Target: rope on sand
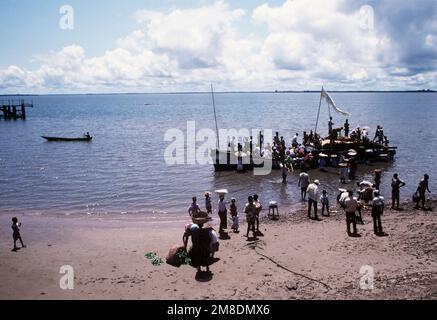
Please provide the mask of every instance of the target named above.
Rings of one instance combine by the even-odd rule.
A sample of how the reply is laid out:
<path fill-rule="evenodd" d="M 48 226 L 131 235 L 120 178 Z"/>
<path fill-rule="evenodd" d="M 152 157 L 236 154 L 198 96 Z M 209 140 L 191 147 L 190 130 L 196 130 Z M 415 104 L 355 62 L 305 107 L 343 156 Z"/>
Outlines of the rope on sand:
<path fill-rule="evenodd" d="M 267 259 L 272 262 L 278 267 L 284 270 L 293 274 L 307 279 L 308 280 L 319 283 L 325 287 L 330 290 L 332 289 L 329 285 L 319 280 L 310 277 L 292 270 L 291 270 L 284 266 L 279 263 L 272 258 L 265 255 L 257 251 L 257 243 L 250 243 L 249 246 L 251 248 L 259 255 Z"/>

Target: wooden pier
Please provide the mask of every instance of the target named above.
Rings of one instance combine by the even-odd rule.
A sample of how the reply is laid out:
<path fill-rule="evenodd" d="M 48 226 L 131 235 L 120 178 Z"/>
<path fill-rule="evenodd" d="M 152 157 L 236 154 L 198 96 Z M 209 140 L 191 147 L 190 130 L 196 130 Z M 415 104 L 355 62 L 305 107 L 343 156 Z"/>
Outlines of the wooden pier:
<path fill-rule="evenodd" d="M 0 119 L 9 120 L 15 120 L 20 119 L 25 120 L 26 118 L 26 108 L 33 108 L 33 101 L 29 102 L 25 102 L 22 98 L 21 100 L 0 100 Z"/>

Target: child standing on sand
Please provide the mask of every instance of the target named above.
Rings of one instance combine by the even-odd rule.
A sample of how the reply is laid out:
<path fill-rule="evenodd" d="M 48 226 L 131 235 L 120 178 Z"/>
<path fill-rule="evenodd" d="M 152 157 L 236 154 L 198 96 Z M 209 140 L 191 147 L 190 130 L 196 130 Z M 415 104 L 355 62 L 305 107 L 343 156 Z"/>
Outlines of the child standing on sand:
<path fill-rule="evenodd" d="M 14 247 L 12 251 L 17 251 L 18 249 L 16 245 L 16 241 L 19 240 L 22 246 L 22 248 L 26 248 L 26 247 L 23 242 L 21 237 L 20 230 L 21 223 L 18 223 L 18 219 L 15 217 L 13 217 L 12 220 L 12 225 L 11 227 L 13 231 L 13 233 Z"/>
<path fill-rule="evenodd" d="M 210 192 L 206 192 L 204 193 L 205 199 L 205 207 L 208 214 L 212 214 L 212 207 L 211 198 L 211 194 Z"/>
<path fill-rule="evenodd" d="M 325 216 L 329 217 L 330 216 L 329 207 L 329 199 L 327 195 L 327 191 L 325 190 L 324 189 L 320 198 L 320 201 L 322 205 L 322 215 Z M 326 207 L 327 215 L 324 214 L 324 213 Z"/>
<path fill-rule="evenodd" d="M 237 199 L 233 198 L 231 200 L 230 210 L 231 218 L 233 222 L 231 229 L 232 229 L 234 233 L 238 233 L 239 225 L 239 221 L 238 212 L 236 204 L 236 200 Z"/>

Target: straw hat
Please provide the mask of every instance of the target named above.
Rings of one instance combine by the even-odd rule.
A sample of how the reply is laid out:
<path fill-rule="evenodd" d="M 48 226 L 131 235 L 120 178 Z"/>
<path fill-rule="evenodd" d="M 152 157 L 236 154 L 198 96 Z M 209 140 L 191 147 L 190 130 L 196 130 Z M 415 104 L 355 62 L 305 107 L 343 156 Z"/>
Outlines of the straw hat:
<path fill-rule="evenodd" d="M 202 216 L 194 217 L 193 215 L 192 219 L 193 223 L 194 223 L 198 225 L 204 225 L 204 224 L 209 222 L 212 221 L 212 218 L 208 216 Z"/>

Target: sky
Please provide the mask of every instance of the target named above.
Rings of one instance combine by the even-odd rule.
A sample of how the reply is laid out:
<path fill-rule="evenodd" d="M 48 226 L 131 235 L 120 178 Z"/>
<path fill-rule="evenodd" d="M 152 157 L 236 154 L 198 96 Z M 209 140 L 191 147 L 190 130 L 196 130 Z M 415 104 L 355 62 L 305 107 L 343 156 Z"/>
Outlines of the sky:
<path fill-rule="evenodd" d="M 437 89 L 437 1 L 433 0 L 377 0 L 373 1 L 353 0 L 227 0 L 132 0 L 128 1 L 104 0 L 87 1 L 83 0 L 0 0 L 0 94 L 167 92 L 207 91 L 211 82 L 220 91 L 297 90 L 318 90 L 323 86 L 329 90 L 406 90 Z"/>

